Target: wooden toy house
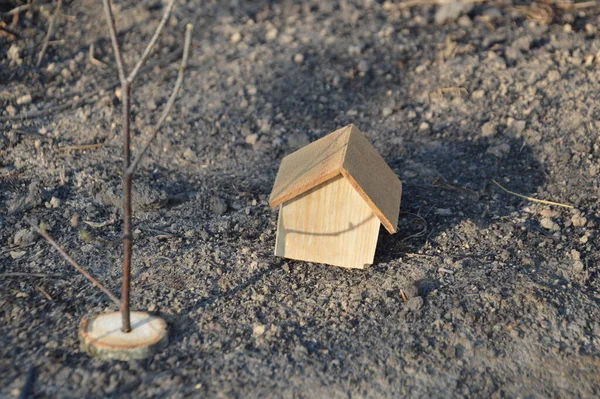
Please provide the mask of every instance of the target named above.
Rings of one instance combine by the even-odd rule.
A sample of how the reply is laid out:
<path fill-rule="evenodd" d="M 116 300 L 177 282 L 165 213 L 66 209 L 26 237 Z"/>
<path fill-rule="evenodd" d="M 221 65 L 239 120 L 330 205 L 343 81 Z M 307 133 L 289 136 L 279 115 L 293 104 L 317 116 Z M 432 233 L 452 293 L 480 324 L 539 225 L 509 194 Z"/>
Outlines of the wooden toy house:
<path fill-rule="evenodd" d="M 310 144 L 287 156 L 282 160 L 269 201 L 272 208 L 280 205 L 276 241 L 275 255 L 287 258 L 351 268 L 362 268 L 373 263 L 379 230 L 381 223 L 391 235 L 396 232 L 402 191 L 401 181 L 356 126 L 350 124 Z"/>

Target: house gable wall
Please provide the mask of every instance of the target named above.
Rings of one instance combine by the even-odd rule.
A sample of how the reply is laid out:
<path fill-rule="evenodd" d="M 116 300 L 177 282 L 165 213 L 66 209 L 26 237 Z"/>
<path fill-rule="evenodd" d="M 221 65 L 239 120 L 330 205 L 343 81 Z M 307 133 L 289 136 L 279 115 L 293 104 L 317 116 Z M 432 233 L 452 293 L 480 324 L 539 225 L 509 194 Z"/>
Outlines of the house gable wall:
<path fill-rule="evenodd" d="M 291 200 L 283 203 L 280 207 L 275 255 L 287 258 L 352 268 L 363 268 L 373 262 L 380 225 L 380 221 L 349 181 L 340 174 Z"/>

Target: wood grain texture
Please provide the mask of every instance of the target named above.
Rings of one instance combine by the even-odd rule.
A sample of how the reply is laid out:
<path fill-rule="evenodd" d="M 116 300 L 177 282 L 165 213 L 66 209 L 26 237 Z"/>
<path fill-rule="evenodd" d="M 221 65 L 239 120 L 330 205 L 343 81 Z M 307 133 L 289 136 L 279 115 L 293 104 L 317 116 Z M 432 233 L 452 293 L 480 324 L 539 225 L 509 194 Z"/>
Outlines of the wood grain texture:
<path fill-rule="evenodd" d="M 283 158 L 269 199 L 270 206 L 274 207 L 305 192 L 329 179 L 338 175 L 342 165 L 351 128 L 347 125 Z"/>
<path fill-rule="evenodd" d="M 294 198 L 340 174 L 345 176 L 376 215 L 387 230 L 392 234 L 396 232 L 400 206 L 402 189 L 401 182 L 377 151 L 355 125 L 351 124 L 318 140 L 287 156 L 283 159 L 275 181 L 269 202 L 272 208 Z"/>
<path fill-rule="evenodd" d="M 351 129 L 342 167 L 341 172 L 352 184 L 362 197 L 366 201 L 390 234 L 396 233 L 401 199 L 402 187 L 401 182 L 396 175 L 363 134 L 354 125 L 350 125 Z"/>
<path fill-rule="evenodd" d="M 369 206 L 345 177 L 339 175 L 282 204 L 280 209 L 276 242 L 275 255 L 287 258 L 318 263 L 322 263 L 349 268 L 362 268 L 373 263 L 379 230 L 380 222 Z"/>

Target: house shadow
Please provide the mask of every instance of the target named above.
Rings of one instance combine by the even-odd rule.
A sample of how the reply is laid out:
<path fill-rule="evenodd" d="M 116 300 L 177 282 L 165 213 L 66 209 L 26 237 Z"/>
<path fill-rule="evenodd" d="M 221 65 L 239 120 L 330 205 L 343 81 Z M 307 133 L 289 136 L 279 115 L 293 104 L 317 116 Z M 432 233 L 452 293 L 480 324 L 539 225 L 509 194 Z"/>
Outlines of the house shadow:
<path fill-rule="evenodd" d="M 375 263 L 389 262 L 408 254 L 418 253 L 427 248 L 435 247 L 437 238 L 450 232 L 463 223 L 471 223 L 478 228 L 485 229 L 494 221 L 504 217 L 517 210 L 523 203 L 522 199 L 508 194 L 496 185 L 494 180 L 516 192 L 529 195 L 545 182 L 546 174 L 529 147 L 520 139 L 506 136 L 501 138 L 470 141 L 452 141 L 429 148 L 417 149 L 408 157 L 387 159 L 390 165 L 403 180 L 403 194 L 397 235 L 390 235 L 381 228 Z"/>

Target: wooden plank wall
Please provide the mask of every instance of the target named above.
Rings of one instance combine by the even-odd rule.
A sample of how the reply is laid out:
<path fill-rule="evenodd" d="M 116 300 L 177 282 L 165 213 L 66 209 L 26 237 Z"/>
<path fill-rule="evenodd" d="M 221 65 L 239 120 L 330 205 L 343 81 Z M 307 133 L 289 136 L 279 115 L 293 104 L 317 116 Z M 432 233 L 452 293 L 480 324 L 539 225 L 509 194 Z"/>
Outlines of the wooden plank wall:
<path fill-rule="evenodd" d="M 287 258 L 351 268 L 363 268 L 373 262 L 380 225 L 380 221 L 346 178 L 339 176 L 319 185 L 290 201 L 283 203 L 280 209 L 275 255 Z"/>

